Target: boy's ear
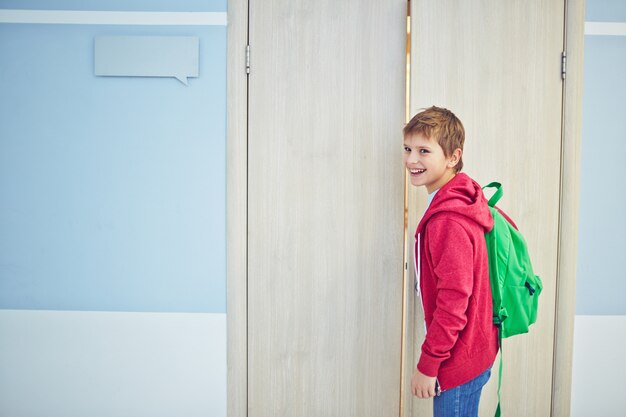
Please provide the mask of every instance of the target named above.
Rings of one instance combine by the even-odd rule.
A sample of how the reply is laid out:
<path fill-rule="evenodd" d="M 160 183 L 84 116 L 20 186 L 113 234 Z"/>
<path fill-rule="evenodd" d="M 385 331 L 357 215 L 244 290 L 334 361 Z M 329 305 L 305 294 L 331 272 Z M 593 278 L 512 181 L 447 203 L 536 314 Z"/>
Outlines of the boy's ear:
<path fill-rule="evenodd" d="M 462 149 L 458 148 L 453 151 L 448 163 L 448 167 L 451 168 L 455 167 L 460 160 L 462 155 Z"/>

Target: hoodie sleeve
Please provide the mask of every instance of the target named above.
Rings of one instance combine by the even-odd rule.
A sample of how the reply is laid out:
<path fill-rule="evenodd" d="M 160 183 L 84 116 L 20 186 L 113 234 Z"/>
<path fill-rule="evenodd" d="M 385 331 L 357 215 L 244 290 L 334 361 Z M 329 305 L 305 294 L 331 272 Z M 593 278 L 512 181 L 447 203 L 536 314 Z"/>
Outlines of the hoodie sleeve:
<path fill-rule="evenodd" d="M 461 332 L 467 324 L 467 311 L 469 300 L 473 290 L 473 245 L 467 230 L 459 223 L 451 219 L 433 219 L 428 225 L 428 237 L 425 249 L 426 255 L 431 261 L 436 287 L 435 307 L 422 348 L 422 352 L 417 367 L 423 374 L 430 376 L 437 376 L 441 363 L 449 358 Z"/>

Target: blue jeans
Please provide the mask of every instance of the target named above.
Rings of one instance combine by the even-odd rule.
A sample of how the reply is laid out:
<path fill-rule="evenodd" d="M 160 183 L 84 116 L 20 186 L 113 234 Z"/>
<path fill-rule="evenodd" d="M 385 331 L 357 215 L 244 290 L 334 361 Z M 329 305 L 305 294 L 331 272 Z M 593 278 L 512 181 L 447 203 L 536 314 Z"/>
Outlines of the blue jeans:
<path fill-rule="evenodd" d="M 433 405 L 434 417 L 478 417 L 478 407 L 482 389 L 489 379 L 491 374 L 491 368 L 487 370 L 475 378 L 462 385 L 456 387 L 442 392 L 439 396 L 435 396 L 433 400 Z"/>

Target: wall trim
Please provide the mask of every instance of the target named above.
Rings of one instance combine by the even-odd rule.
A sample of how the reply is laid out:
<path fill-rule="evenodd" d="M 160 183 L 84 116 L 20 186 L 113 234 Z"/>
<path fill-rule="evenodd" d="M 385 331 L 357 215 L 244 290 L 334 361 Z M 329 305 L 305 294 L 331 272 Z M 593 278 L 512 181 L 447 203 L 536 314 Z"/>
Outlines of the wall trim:
<path fill-rule="evenodd" d="M 584 29 L 584 34 L 587 35 L 618 36 L 626 36 L 626 22 L 585 22 Z"/>
<path fill-rule="evenodd" d="M 164 25 L 187 26 L 227 26 L 227 12 L 175 12 L 97 11 L 55 10 L 30 10 L 0 9 L 0 23 L 39 24 L 73 24 L 96 25 Z"/>

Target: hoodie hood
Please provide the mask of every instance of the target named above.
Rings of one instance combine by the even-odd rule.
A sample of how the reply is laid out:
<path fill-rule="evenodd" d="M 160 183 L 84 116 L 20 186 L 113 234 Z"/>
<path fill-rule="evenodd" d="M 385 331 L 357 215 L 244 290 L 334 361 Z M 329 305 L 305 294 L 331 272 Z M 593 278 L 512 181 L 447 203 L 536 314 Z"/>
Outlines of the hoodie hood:
<path fill-rule="evenodd" d="M 493 219 L 487 201 L 479 184 L 477 183 L 464 173 L 458 173 L 451 180 L 438 190 L 417 228 L 416 235 L 422 232 L 425 226 L 430 219 L 442 212 L 452 212 L 464 217 L 477 223 L 484 229 L 485 233 L 489 232 L 493 227 Z"/>

